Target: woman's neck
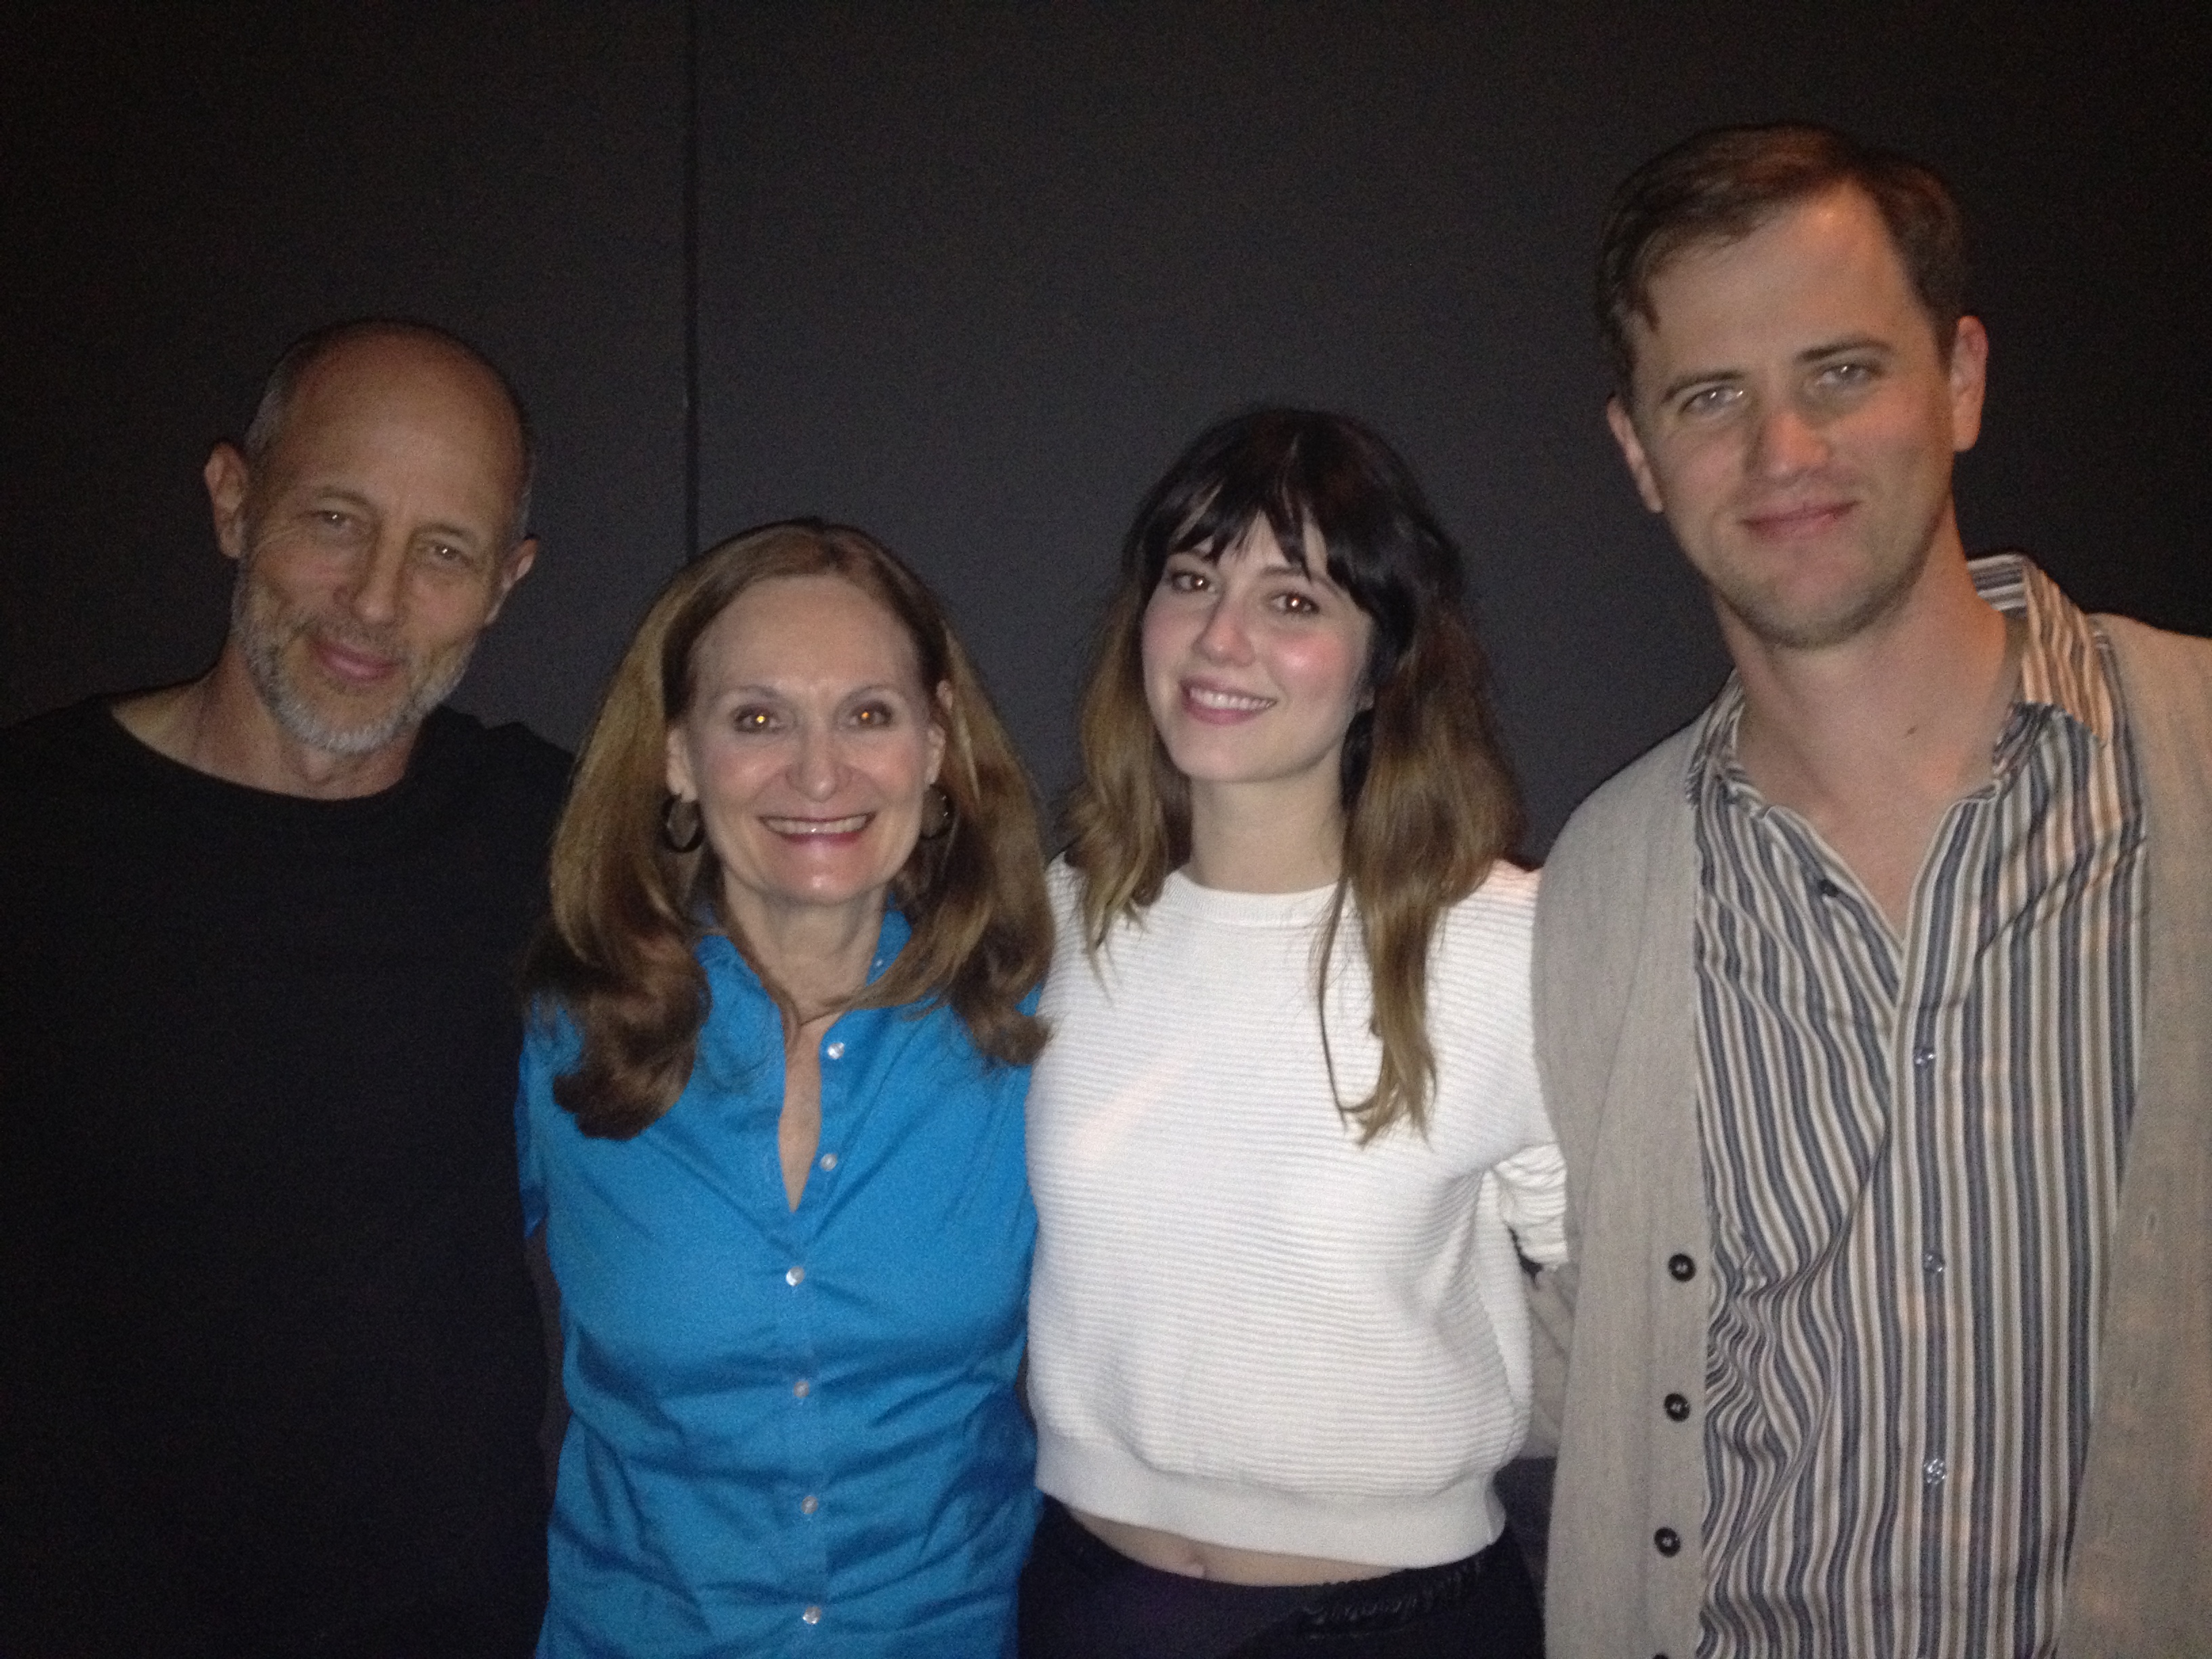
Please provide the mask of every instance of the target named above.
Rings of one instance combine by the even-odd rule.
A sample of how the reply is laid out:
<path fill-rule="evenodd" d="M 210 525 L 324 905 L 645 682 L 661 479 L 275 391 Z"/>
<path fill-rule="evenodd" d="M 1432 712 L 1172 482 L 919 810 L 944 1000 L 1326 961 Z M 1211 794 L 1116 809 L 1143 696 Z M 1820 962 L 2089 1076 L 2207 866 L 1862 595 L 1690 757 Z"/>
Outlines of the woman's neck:
<path fill-rule="evenodd" d="M 1194 785 L 1191 793 L 1191 854 L 1183 872 L 1199 885 L 1224 890 L 1260 893 L 1302 891 L 1328 885 L 1339 879 L 1343 862 L 1344 817 L 1334 796 L 1286 799 L 1278 792 Z"/>
<path fill-rule="evenodd" d="M 881 894 L 854 906 L 780 906 L 760 903 L 752 893 L 725 890 L 724 902 L 757 969 L 788 997 L 802 1025 L 818 1021 L 825 1012 L 844 1004 L 865 986 L 880 935 L 884 906 Z"/>

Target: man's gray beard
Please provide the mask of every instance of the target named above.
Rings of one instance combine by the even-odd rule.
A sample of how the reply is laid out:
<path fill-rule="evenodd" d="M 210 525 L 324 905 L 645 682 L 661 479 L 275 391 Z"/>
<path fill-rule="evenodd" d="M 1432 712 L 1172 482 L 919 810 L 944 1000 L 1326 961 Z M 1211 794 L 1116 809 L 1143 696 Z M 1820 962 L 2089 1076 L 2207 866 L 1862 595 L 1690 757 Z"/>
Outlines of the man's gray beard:
<path fill-rule="evenodd" d="M 282 729 L 295 741 L 325 753 L 350 757 L 366 756 L 383 749 L 413 729 L 448 697 L 464 676 L 474 647 L 473 641 L 453 653 L 428 680 L 413 687 L 393 708 L 366 724 L 343 726 L 328 720 L 286 678 L 283 657 L 285 644 L 253 614 L 250 570 L 241 568 L 234 585 L 231 627 L 258 692 Z"/>

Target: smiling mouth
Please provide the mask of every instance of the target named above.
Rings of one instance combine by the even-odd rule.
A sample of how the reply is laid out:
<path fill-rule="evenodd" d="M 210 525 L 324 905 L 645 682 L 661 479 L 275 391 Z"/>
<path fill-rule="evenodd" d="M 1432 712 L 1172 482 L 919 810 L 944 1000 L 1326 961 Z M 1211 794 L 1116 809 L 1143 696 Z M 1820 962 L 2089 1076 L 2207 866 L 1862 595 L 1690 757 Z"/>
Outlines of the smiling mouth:
<path fill-rule="evenodd" d="M 1183 688 L 1183 695 L 1188 702 L 1199 708 L 1227 713 L 1257 713 L 1273 706 L 1275 700 L 1187 683 Z"/>
<path fill-rule="evenodd" d="M 764 817 L 761 821 L 766 828 L 781 836 L 793 837 L 836 836 L 857 833 L 867 826 L 873 814 L 862 813 L 834 819 L 820 819 Z"/>
<path fill-rule="evenodd" d="M 1817 533 L 1832 526 L 1849 513 L 1850 503 L 1840 501 L 1808 504 L 1745 515 L 1742 522 L 1753 534 L 1764 538 L 1784 540 Z"/>
<path fill-rule="evenodd" d="M 389 676 L 398 666 L 395 659 L 380 653 L 364 650 L 322 635 L 313 636 L 313 652 L 325 671 L 343 682 L 362 685 L 374 684 Z"/>

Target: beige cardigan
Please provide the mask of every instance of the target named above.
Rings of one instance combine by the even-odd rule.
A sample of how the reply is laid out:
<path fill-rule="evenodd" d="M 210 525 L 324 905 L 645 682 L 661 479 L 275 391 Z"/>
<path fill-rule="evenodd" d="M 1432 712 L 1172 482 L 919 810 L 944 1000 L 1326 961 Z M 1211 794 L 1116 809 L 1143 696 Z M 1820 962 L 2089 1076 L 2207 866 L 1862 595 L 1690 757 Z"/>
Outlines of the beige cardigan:
<path fill-rule="evenodd" d="M 1696 1109 L 1692 1000 L 1693 827 L 1682 782 L 1694 725 L 1623 770 L 1577 811 L 1556 844 L 1540 893 L 1534 971 L 1536 1037 L 1546 1100 L 1568 1162 L 1571 1266 L 1536 1291 L 1539 1433 L 1560 1432 L 1547 1575 L 1548 1649 L 1559 1659 L 1690 1659 L 1697 1649 L 1703 1585 L 1705 1388 L 1711 1245 Z M 2069 1659 L 2118 1659 L 2212 1651 L 2212 644 L 2100 617 L 2112 646 L 2145 791 L 2149 922 L 2145 1047 L 2115 1230 L 2090 1443 L 2068 1568 L 2059 1653 Z M 1675 1391 L 1692 1402 L 1686 1421 L 1669 1420 L 1661 1400 Z M 1696 1277 L 1678 1281 L 1666 1265 L 1679 1252 L 1696 1261 Z M 1662 1527 L 1682 1540 L 1672 1558 L 1654 1547 Z"/>

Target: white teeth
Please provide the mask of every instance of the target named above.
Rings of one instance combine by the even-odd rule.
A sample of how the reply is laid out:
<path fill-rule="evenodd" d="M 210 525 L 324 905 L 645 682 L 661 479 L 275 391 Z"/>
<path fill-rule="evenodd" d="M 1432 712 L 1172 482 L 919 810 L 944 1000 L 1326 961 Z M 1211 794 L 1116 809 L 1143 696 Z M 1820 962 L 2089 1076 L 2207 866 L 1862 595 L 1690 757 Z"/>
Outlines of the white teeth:
<path fill-rule="evenodd" d="M 1189 684 L 1185 689 L 1186 695 L 1191 702 L 1201 707 L 1228 711 L 1255 712 L 1271 706 L 1273 699 L 1246 696 Z"/>
<path fill-rule="evenodd" d="M 867 824 L 871 815 L 864 813 L 834 820 L 772 817 L 763 818 L 763 822 L 770 830 L 780 835 L 796 836 L 842 835 L 857 832 Z"/>

